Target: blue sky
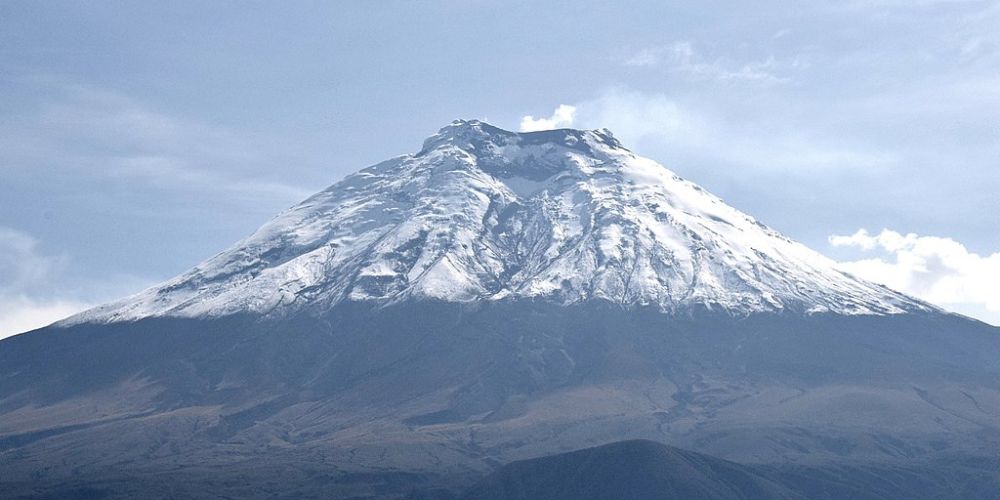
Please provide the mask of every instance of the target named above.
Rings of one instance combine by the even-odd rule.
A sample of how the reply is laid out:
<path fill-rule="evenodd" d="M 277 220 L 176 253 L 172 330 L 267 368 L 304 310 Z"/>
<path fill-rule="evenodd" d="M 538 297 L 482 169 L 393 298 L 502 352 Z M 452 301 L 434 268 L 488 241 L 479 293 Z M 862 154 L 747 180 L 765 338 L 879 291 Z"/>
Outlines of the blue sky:
<path fill-rule="evenodd" d="M 790 236 L 842 262 L 847 269 L 993 323 L 1000 323 L 1000 121 L 1000 2 L 957 0 L 766 2 L 441 2 L 41 2 L 8 0 L 0 4 L 0 336 L 46 323 L 78 309 L 133 292 L 185 270 L 248 234 L 274 214 L 353 171 L 395 155 L 418 150 L 423 139 L 454 118 L 480 118 L 508 129 L 537 126 L 608 127 L 629 147 L 660 162 Z"/>

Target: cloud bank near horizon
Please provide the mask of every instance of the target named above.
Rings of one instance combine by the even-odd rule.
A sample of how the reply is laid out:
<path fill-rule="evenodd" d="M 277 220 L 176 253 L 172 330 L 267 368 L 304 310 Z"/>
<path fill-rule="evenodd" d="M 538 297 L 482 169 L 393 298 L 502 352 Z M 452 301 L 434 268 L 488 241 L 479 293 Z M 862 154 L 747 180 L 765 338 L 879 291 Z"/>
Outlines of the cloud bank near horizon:
<path fill-rule="evenodd" d="M 952 238 L 919 235 L 912 233 L 904 234 L 887 228 L 874 235 L 863 228 L 850 235 L 831 235 L 829 241 L 835 247 L 846 247 L 858 249 L 867 254 L 875 252 L 875 256 L 839 263 L 842 269 L 862 278 L 877 282 L 941 306 L 982 319 L 995 325 L 1000 325 L 1000 252 L 984 256 L 970 251 L 962 244 Z"/>

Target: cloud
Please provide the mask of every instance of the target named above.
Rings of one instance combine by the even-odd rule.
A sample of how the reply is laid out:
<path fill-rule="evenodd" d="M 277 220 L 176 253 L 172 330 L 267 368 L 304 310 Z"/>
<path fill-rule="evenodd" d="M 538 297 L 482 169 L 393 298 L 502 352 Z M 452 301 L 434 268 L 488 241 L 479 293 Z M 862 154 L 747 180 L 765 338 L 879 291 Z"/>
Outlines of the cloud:
<path fill-rule="evenodd" d="M 94 304 L 72 300 L 58 299 L 43 301 L 37 300 L 24 296 L 0 296 L 0 339 L 46 326 L 59 320 L 92 307 Z"/>
<path fill-rule="evenodd" d="M 770 56 L 760 61 L 752 61 L 740 64 L 724 59 L 709 60 L 703 57 L 696 51 L 691 41 L 676 41 L 669 44 L 643 48 L 625 58 L 623 64 L 634 67 L 664 67 L 673 73 L 697 80 L 708 80 L 720 82 L 750 82 L 765 85 L 789 83 L 791 78 L 775 75 L 779 65 L 776 59 Z"/>
<path fill-rule="evenodd" d="M 311 190 L 297 187 L 280 182 L 269 181 L 261 179 L 245 179 L 218 171 L 200 168 L 191 164 L 183 158 L 168 156 L 156 156 L 134 155 L 121 158 L 115 158 L 108 162 L 105 172 L 121 179 L 142 182 L 149 186 L 165 189 L 207 189 L 235 196 L 264 196 L 294 200 L 301 200 L 312 194 Z"/>
<path fill-rule="evenodd" d="M 29 235 L 9 228 L 0 227 L 0 338 L 2 338 L 43 326 L 86 308 L 89 304 L 79 300 L 63 297 L 56 297 L 38 292 L 53 285 L 52 281 L 58 277 L 69 263 L 65 256 L 42 254 L 38 247 L 38 241 Z"/>
<path fill-rule="evenodd" d="M 126 275 L 106 276 L 98 282 L 79 283 L 70 274 L 72 261 L 67 255 L 47 253 L 41 249 L 41 242 L 29 234 L 7 227 L 0 226 L 0 339 L 42 327 L 111 299 L 149 287 L 150 280 Z"/>
<path fill-rule="evenodd" d="M 679 103 L 663 94 L 647 94 L 619 88 L 604 91 L 598 98 L 577 104 L 580 122 L 590 128 L 608 128 L 621 138 L 637 142 L 649 137 L 657 137 L 688 142 L 699 142 L 703 136 L 704 119 L 696 113 L 683 108 Z"/>
<path fill-rule="evenodd" d="M 42 169 L 100 178 L 127 183 L 130 188 L 141 186 L 170 191 L 207 191 L 231 198 L 253 199 L 262 196 L 295 202 L 315 191 L 283 182 L 271 174 L 282 160 L 274 157 L 267 140 L 235 133 L 223 127 L 160 112 L 124 95 L 84 85 L 46 82 L 38 86 L 50 90 L 37 108 L 9 120 L 9 126 L 0 125 L 0 169 L 28 173 Z"/>
<path fill-rule="evenodd" d="M 828 238 L 834 247 L 854 247 L 866 252 L 878 251 L 881 255 L 871 258 L 840 263 L 841 268 L 860 277 L 880 283 L 939 305 L 952 307 L 961 310 L 965 308 L 981 308 L 1000 317 L 1000 251 L 984 257 L 969 251 L 964 245 L 950 238 L 917 235 L 913 233 L 904 234 L 886 228 L 874 236 L 863 228 L 851 235 L 833 235 Z"/>
<path fill-rule="evenodd" d="M 972 4 L 977 4 L 982 3 L 981 0 L 849 0 L 841 5 L 851 8 L 858 9 L 874 8 L 879 9 L 908 9 L 955 5 Z"/>
<path fill-rule="evenodd" d="M 533 129 L 529 126 L 545 120 L 544 129 L 559 116 L 564 118 L 560 125 L 591 129 L 608 128 L 627 146 L 637 147 L 644 142 L 651 141 L 665 145 L 673 155 L 684 151 L 694 157 L 714 160 L 720 163 L 750 167 L 753 171 L 810 174 L 819 171 L 872 171 L 897 163 L 898 157 L 890 152 L 869 150 L 834 137 L 817 134 L 774 118 L 761 118 L 756 124 L 732 118 L 729 114 L 682 101 L 662 93 L 647 93 L 619 87 L 607 89 L 595 98 L 570 105 L 562 104 L 555 111 L 552 118 L 535 119 L 529 116 L 522 119 L 521 130 Z"/>
<path fill-rule="evenodd" d="M 62 256 L 46 256 L 39 253 L 37 240 L 27 234 L 10 228 L 0 227 L 0 293 L 23 288 L 44 280 L 60 271 L 67 264 L 67 259 Z"/>
<path fill-rule="evenodd" d="M 576 111 L 576 107 L 570 105 L 560 104 L 549 118 L 535 118 L 530 115 L 522 117 L 519 128 L 520 132 L 531 132 L 545 130 L 550 130 L 560 128 L 567 128 L 573 126 Z"/>

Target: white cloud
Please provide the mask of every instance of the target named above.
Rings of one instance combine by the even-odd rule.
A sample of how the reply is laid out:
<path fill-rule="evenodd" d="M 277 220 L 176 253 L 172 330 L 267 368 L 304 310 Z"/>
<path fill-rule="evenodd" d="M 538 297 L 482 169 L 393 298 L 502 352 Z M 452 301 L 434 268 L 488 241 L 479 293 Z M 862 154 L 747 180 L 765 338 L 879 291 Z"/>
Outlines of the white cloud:
<path fill-rule="evenodd" d="M 628 147 L 635 148 L 647 140 L 656 141 L 677 149 L 709 150 L 718 129 L 713 127 L 712 120 L 704 113 L 684 105 L 664 94 L 649 94 L 622 88 L 613 88 L 605 91 L 597 98 L 576 103 L 576 122 L 579 128 L 594 129 L 607 128 Z"/>
<path fill-rule="evenodd" d="M 46 279 L 64 267 L 66 263 L 66 258 L 61 256 L 45 256 L 40 254 L 37 240 L 27 234 L 10 228 L 0 227 L 0 293 L 7 291 L 23 288 Z"/>
<path fill-rule="evenodd" d="M 731 82 L 740 81 L 768 85 L 787 83 L 790 79 L 776 74 L 779 65 L 775 57 L 768 57 L 763 60 L 738 63 L 721 58 L 711 60 L 702 56 L 696 51 L 691 41 L 676 41 L 665 45 L 646 47 L 625 58 L 623 62 L 626 66 L 641 67 L 653 67 L 662 66 L 674 73 L 698 80 L 709 80 L 721 82 Z"/>
<path fill-rule="evenodd" d="M 842 269 L 863 278 L 880 283 L 931 302 L 963 312 L 984 309 L 991 313 L 991 317 L 982 319 L 994 322 L 1000 317 L 1000 251 L 984 257 L 969 251 L 963 244 L 949 238 L 903 234 L 886 228 L 875 236 L 862 229 L 851 235 L 834 235 L 829 238 L 831 245 L 839 247 L 855 247 L 867 252 L 878 251 L 881 255 L 872 258 L 840 263 Z"/>
<path fill-rule="evenodd" d="M 59 299 L 48 301 L 35 300 L 25 296 L 5 297 L 0 296 L 0 339 L 46 326 L 54 322 L 91 307 L 93 304 L 71 300 Z"/>
<path fill-rule="evenodd" d="M 545 130 L 550 130 L 560 128 L 567 128 L 573 126 L 576 110 L 576 106 L 561 104 L 556 108 L 551 117 L 547 118 L 542 117 L 536 118 L 530 115 L 522 117 L 519 128 L 520 132 L 531 132 Z"/>
<path fill-rule="evenodd" d="M 0 339 L 9 336 L 43 326 L 86 308 L 89 304 L 82 301 L 64 297 L 54 297 L 48 294 L 37 297 L 39 290 L 51 287 L 68 262 L 67 257 L 44 255 L 38 250 L 38 241 L 29 235 L 12 229 L 0 227 Z"/>

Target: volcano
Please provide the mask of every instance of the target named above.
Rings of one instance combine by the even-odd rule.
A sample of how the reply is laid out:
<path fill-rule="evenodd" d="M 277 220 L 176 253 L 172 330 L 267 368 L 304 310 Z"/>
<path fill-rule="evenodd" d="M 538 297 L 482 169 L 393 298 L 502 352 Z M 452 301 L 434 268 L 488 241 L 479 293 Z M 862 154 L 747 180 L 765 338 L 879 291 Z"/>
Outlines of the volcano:
<path fill-rule="evenodd" d="M 1000 481 L 995 472 L 1000 442 L 1000 330 L 837 270 L 836 263 L 773 230 L 655 162 L 628 151 L 606 130 L 514 133 L 477 121 L 455 121 L 427 139 L 420 150 L 361 170 L 282 213 L 247 238 L 176 278 L 125 299 L 78 314 L 48 327 L 0 341 L 0 488 L 13 496 L 108 497 L 274 497 L 392 498 L 425 494 L 448 498 L 507 464 L 625 440 L 650 440 L 765 469 L 767 489 L 787 480 L 800 483 L 788 494 L 814 498 L 801 483 L 817 478 L 817 485 L 859 481 L 889 498 L 961 497 L 954 480 L 977 484 L 974 499 Z"/>

